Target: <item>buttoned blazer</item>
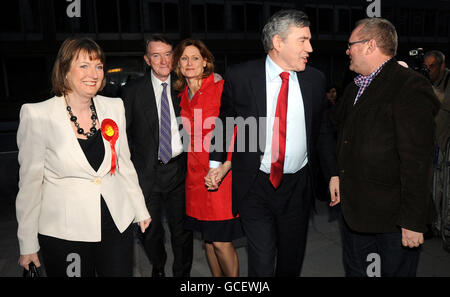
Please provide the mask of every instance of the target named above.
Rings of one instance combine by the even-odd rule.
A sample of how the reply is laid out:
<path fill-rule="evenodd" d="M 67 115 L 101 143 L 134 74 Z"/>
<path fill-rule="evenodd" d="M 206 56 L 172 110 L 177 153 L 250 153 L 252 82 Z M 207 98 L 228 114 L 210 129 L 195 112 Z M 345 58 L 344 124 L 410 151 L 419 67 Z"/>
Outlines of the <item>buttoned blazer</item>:
<path fill-rule="evenodd" d="M 17 137 L 19 152 L 20 175 L 19 190 L 16 201 L 16 208 L 18 223 L 18 235 L 21 254 L 30 254 L 39 251 L 37 233 L 71 241 L 97 242 L 101 240 L 101 208 L 100 197 L 103 196 L 113 219 L 119 231 L 123 232 L 131 223 L 141 221 L 150 217 L 146 207 L 143 195 L 138 183 L 136 171 L 131 161 L 126 134 L 125 112 L 121 98 L 109 98 L 97 95 L 93 99 L 100 125 L 104 119 L 111 119 L 117 124 L 119 136 L 115 144 L 118 165 L 114 175 L 110 174 L 112 153 L 110 143 L 102 137 L 105 149 L 105 155 L 102 163 L 97 172 L 91 167 L 77 139 L 67 113 L 64 97 L 54 97 L 43 102 L 23 105 L 20 112 L 20 121 Z"/>
<path fill-rule="evenodd" d="M 228 118 L 237 120 L 240 116 L 244 119 L 256 119 L 257 131 L 245 130 L 245 142 L 238 141 L 241 135 L 238 127 L 232 160 L 233 180 L 232 184 L 233 214 L 237 214 L 239 202 L 245 197 L 258 172 L 265 147 L 266 129 L 265 119 L 267 115 L 267 106 L 265 59 L 260 59 L 233 66 L 227 70 L 221 101 L 220 113 L 218 119 L 222 124 L 215 123 L 214 137 L 222 138 L 221 142 L 215 141 L 216 150 L 210 153 L 210 160 L 225 162 L 227 156 L 226 151 L 234 130 L 232 126 L 226 124 Z M 337 175 L 335 152 L 335 138 L 332 131 L 332 127 L 327 115 L 326 82 L 324 74 L 312 67 L 307 66 L 305 70 L 297 73 L 298 79 L 303 100 L 306 131 L 308 166 L 310 181 L 310 189 L 315 194 L 310 196 L 317 197 L 315 187 L 318 173 L 321 169 L 327 181 L 333 176 Z M 219 143 L 223 144 L 219 150 Z"/>
<path fill-rule="evenodd" d="M 151 73 L 149 70 L 144 76 L 128 84 L 122 91 L 121 97 L 123 99 L 126 112 L 127 130 L 128 139 L 131 153 L 131 158 L 137 170 L 140 185 L 146 198 L 150 197 L 155 180 L 158 163 L 159 135 L 159 119 L 154 90 L 151 79 Z M 177 95 L 172 86 L 170 86 L 172 103 L 176 117 L 180 117 L 180 100 Z M 180 160 L 180 175 L 185 175 L 186 171 L 186 153 L 182 153 Z M 170 81 L 174 82 L 176 78 L 173 74 Z M 182 127 L 180 122 L 179 129 Z"/>

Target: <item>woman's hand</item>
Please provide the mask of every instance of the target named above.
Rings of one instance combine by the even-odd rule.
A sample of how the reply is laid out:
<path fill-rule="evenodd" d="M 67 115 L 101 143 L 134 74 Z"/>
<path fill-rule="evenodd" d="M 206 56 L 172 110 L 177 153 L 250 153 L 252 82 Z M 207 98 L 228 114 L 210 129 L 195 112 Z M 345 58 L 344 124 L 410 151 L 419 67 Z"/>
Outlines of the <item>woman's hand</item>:
<path fill-rule="evenodd" d="M 19 260 L 19 265 L 26 269 L 28 272 L 29 268 L 29 264 L 32 262 L 34 263 L 36 267 L 40 267 L 41 265 L 37 253 L 33 253 L 33 254 L 24 255 L 20 255 Z"/>
<path fill-rule="evenodd" d="M 149 218 L 143 221 L 138 222 L 139 225 L 142 233 L 144 233 L 146 229 L 147 229 L 151 222 L 151 218 Z"/>
<path fill-rule="evenodd" d="M 221 182 L 231 168 L 231 163 L 230 161 L 226 161 L 217 168 L 211 168 L 207 176 L 205 176 L 205 184 L 208 190 L 217 190 Z"/>

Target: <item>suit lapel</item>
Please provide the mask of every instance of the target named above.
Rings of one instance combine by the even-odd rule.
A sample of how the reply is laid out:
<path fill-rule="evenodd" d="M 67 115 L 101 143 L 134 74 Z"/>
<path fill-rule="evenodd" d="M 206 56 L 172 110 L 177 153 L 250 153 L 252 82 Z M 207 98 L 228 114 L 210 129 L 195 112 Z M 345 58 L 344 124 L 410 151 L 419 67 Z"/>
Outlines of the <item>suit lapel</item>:
<path fill-rule="evenodd" d="M 159 119 L 154 90 L 151 79 L 151 71 L 145 74 L 147 79 L 145 80 L 144 87 L 140 90 L 141 94 L 137 97 L 142 99 L 140 103 L 144 114 L 144 118 L 146 119 L 149 126 L 149 130 L 151 135 L 154 139 L 156 143 L 159 143 Z"/>
<path fill-rule="evenodd" d="M 313 102 L 312 86 L 310 82 L 305 78 L 305 73 L 304 71 L 302 72 L 297 72 L 297 76 L 300 87 L 300 90 L 302 95 L 302 99 L 304 107 L 304 113 L 306 129 L 307 137 L 307 144 L 311 137 L 311 133 L 313 110 L 312 106 Z"/>
<path fill-rule="evenodd" d="M 266 80 L 265 59 L 262 59 L 258 64 L 254 76 L 250 78 L 250 82 L 253 94 L 256 101 L 257 111 L 257 117 L 267 117 L 267 103 Z"/>
<path fill-rule="evenodd" d="M 63 97 L 56 97 L 55 110 L 51 114 L 54 119 L 59 123 L 63 123 L 64 127 L 65 135 L 60 135 L 62 144 L 65 142 L 70 143 L 68 151 L 72 157 L 72 160 L 80 165 L 85 171 L 91 175 L 95 175 L 97 174 L 91 166 L 88 161 L 83 151 L 73 130 L 72 125 L 69 118 L 66 110 L 66 106 L 65 101 Z"/>

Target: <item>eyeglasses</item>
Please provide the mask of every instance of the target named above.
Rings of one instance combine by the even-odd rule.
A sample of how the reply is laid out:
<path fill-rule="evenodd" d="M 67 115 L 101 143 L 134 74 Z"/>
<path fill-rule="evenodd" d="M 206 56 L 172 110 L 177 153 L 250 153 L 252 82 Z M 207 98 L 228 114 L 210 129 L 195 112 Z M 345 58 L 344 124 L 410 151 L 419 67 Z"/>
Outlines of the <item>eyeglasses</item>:
<path fill-rule="evenodd" d="M 365 39 L 363 40 L 362 40 L 351 42 L 348 43 L 348 49 L 352 48 L 350 47 L 352 46 L 359 43 L 364 43 L 370 41 L 366 39 Z"/>

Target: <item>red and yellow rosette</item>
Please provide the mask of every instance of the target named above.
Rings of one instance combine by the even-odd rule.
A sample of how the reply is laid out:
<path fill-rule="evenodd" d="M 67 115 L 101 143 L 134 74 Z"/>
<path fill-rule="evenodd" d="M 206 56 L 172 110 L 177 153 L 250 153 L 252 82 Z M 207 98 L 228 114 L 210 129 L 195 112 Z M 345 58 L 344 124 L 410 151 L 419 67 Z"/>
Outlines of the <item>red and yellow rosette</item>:
<path fill-rule="evenodd" d="M 119 130 L 117 124 L 111 119 L 104 119 L 102 122 L 101 127 L 102 137 L 110 143 L 112 157 L 111 164 L 111 175 L 115 174 L 116 162 L 117 158 L 115 148 L 115 144 L 119 136 Z"/>

